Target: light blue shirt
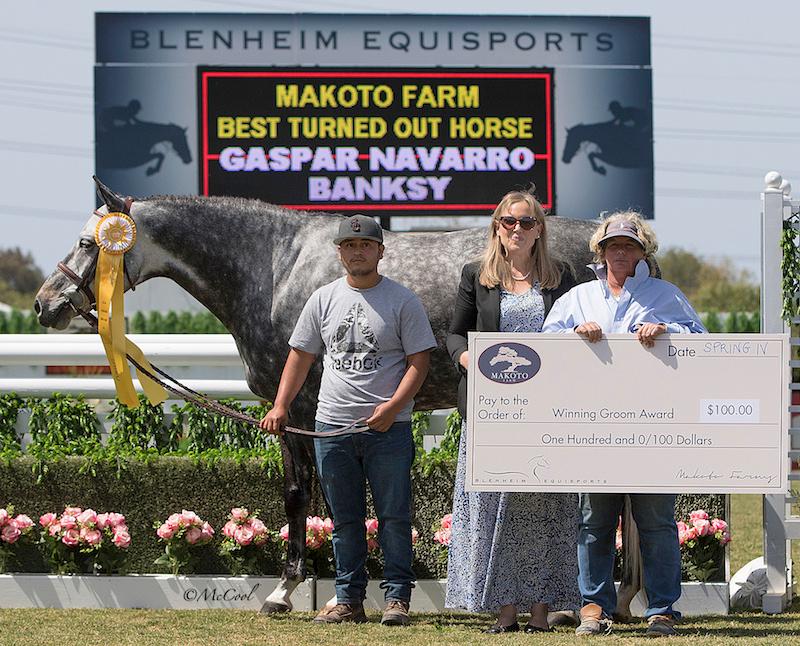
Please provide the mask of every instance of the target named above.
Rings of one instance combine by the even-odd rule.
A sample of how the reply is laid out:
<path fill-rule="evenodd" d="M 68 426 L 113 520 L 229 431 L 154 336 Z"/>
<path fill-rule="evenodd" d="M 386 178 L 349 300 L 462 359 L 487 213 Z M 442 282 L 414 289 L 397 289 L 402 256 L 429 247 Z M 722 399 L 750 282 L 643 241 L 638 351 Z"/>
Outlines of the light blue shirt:
<path fill-rule="evenodd" d="M 636 331 L 641 324 L 649 322 L 666 324 L 668 333 L 702 333 L 706 331 L 698 316 L 682 292 L 673 284 L 650 276 L 648 264 L 642 259 L 636 266 L 634 276 L 627 277 L 618 299 L 613 297 L 608 286 L 606 268 L 604 264 L 589 265 L 599 279 L 578 285 L 558 299 L 554 304 L 545 321 L 542 332 L 572 332 L 574 328 L 586 322 L 595 321 L 605 333 L 631 333 Z"/>

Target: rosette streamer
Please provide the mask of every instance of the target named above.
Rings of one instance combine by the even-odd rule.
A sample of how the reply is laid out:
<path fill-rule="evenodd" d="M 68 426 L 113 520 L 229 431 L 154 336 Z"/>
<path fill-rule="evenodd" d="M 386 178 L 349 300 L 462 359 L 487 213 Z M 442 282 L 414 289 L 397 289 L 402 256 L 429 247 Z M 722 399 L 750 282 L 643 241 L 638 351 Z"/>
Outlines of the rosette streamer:
<path fill-rule="evenodd" d="M 135 222 L 125 213 L 114 212 L 104 216 L 96 226 L 95 237 L 99 250 L 95 279 L 97 298 L 98 329 L 109 363 L 119 401 L 128 407 L 137 407 L 139 403 L 127 362 L 126 353 L 147 370 L 152 371 L 151 366 L 139 348 L 125 336 L 124 324 L 123 271 L 124 253 L 134 247 L 136 236 Z M 166 390 L 137 369 L 137 376 L 148 399 L 153 405 L 162 403 L 167 397 Z"/>

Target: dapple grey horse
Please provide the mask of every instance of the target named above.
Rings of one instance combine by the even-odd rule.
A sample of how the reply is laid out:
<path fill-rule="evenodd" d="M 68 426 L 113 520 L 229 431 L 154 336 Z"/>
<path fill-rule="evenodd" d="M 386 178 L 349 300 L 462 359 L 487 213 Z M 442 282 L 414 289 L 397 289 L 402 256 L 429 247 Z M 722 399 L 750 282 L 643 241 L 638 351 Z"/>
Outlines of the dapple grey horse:
<path fill-rule="evenodd" d="M 137 228 L 137 243 L 125 256 L 125 289 L 157 276 L 174 280 L 216 315 L 233 336 L 246 369 L 247 384 L 254 393 L 268 400 L 274 397 L 288 348 L 288 340 L 304 302 L 316 288 L 343 275 L 332 241 L 342 216 L 294 211 L 249 199 L 159 196 L 133 202 L 130 212 Z M 486 241 L 485 228 L 440 233 L 385 233 L 385 255 L 379 271 L 414 290 L 421 297 L 440 347 L 433 354 L 429 376 L 415 401 L 421 411 L 455 406 L 457 375 L 445 350 L 444 341 L 453 308 L 462 265 L 482 252 Z M 267 600 L 264 612 L 291 610 L 290 594 L 305 577 L 305 522 L 313 468 L 313 445 L 304 437 L 286 433 L 281 439 L 285 471 L 285 508 L 289 523 L 289 549 L 280 584 Z M 41 325 L 63 329 L 76 314 L 70 302 L 85 310 L 92 306 L 93 268 L 98 251 L 93 234 L 100 215 L 92 215 L 63 263 L 77 276 L 86 278 L 86 290 L 78 289 L 63 271 L 57 270 L 44 282 L 36 298 L 35 307 Z M 553 217 L 548 220 L 548 234 L 553 255 L 575 267 L 579 281 L 592 278 L 584 265 L 590 260 L 587 242 L 597 223 Z M 292 424 L 312 429 L 321 367 L 315 365 L 291 412 Z M 98 181 L 98 192 L 105 204 L 97 213 L 123 210 L 124 200 Z"/>

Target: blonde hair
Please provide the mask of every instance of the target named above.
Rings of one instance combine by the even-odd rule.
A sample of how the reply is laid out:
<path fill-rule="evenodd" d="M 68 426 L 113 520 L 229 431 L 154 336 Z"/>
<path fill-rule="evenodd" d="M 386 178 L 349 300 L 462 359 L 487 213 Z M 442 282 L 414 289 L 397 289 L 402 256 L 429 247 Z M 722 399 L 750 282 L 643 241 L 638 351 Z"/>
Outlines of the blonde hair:
<path fill-rule="evenodd" d="M 599 242 L 605 235 L 608 227 L 612 222 L 627 221 L 635 225 L 637 235 L 643 244 L 644 248 L 645 259 L 649 262 L 658 249 L 658 243 L 654 231 L 637 211 L 628 210 L 615 212 L 603 220 L 591 237 L 589 243 L 589 248 L 594 254 L 594 263 L 605 263 L 605 243 Z"/>
<path fill-rule="evenodd" d="M 545 211 L 541 205 L 529 191 L 511 191 L 504 196 L 495 209 L 488 230 L 488 238 L 487 245 L 482 257 L 479 278 L 480 284 L 488 288 L 495 288 L 500 286 L 509 291 L 513 289 L 514 282 L 511 272 L 510 264 L 507 260 L 498 233 L 499 220 L 516 203 L 523 202 L 527 204 L 530 213 L 541 225 L 539 238 L 532 247 L 532 277 L 538 280 L 542 289 L 552 289 L 558 286 L 561 280 L 562 269 L 550 257 L 547 244 L 547 228 Z"/>

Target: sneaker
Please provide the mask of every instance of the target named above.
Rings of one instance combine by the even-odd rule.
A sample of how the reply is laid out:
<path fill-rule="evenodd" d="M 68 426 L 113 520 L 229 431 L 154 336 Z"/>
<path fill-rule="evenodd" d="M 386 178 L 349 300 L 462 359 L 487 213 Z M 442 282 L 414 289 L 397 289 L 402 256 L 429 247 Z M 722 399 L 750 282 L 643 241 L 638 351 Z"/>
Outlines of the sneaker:
<path fill-rule="evenodd" d="M 673 636 L 678 634 L 674 626 L 675 622 L 674 617 L 670 615 L 654 615 L 648 618 L 648 627 L 646 631 L 646 636 L 651 637 Z"/>
<path fill-rule="evenodd" d="M 584 636 L 604 634 L 610 634 L 612 625 L 611 620 L 603 616 L 603 610 L 598 604 L 590 603 L 583 606 L 580 611 L 580 624 L 576 629 L 575 634 L 578 636 Z"/>
<path fill-rule="evenodd" d="M 313 621 L 317 623 L 336 624 L 348 622 L 359 623 L 367 622 L 367 618 L 364 611 L 362 604 L 350 604 L 338 603 L 334 606 L 330 607 L 324 607 L 318 614 Z"/>
<path fill-rule="evenodd" d="M 410 624 L 409 607 L 409 602 L 393 599 L 388 601 L 381 620 L 381 624 L 389 626 L 404 626 Z"/>

